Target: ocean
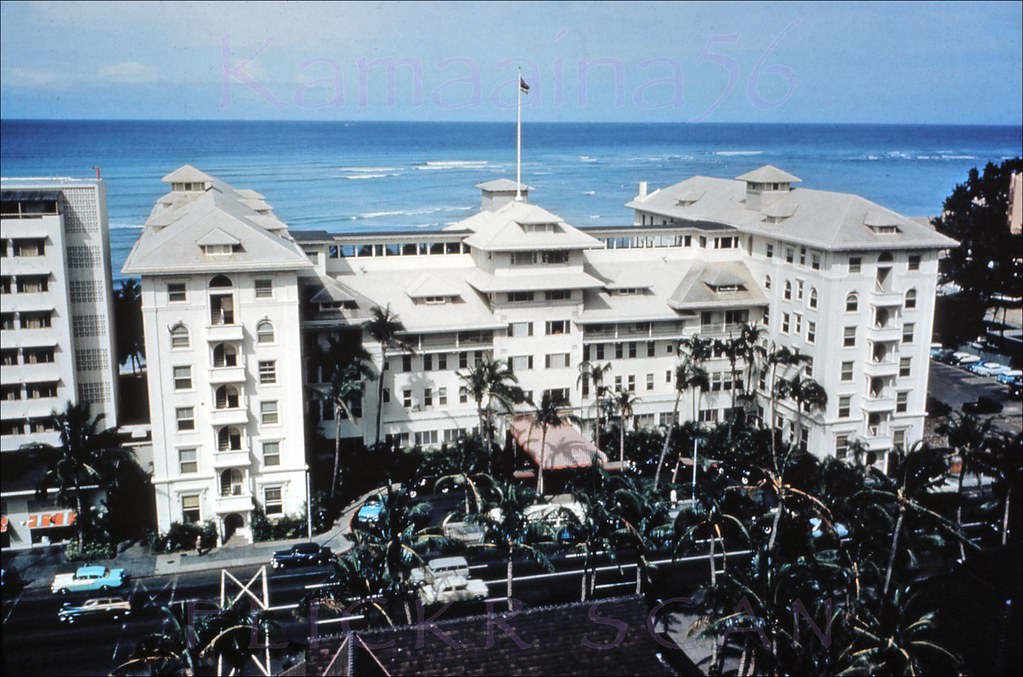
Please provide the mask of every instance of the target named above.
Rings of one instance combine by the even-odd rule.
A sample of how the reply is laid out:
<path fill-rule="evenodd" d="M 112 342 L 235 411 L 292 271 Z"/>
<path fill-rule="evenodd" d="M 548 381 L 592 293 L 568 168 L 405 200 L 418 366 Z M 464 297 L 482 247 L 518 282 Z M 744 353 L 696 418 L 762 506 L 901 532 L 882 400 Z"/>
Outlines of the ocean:
<path fill-rule="evenodd" d="M 0 122 L 0 176 L 93 176 L 97 166 L 107 183 L 112 259 L 116 278 L 155 200 L 169 189 L 159 179 L 185 162 L 232 184 L 261 192 L 289 228 L 338 232 L 437 229 L 470 215 L 479 205 L 478 183 L 499 177 L 515 178 L 515 124 L 506 123 L 135 121 L 43 121 L 7 120 Z M 632 215 L 623 205 L 636 195 L 639 181 L 647 181 L 651 191 L 698 174 L 730 178 L 771 163 L 801 178 L 803 187 L 856 193 L 907 216 L 935 216 L 956 184 L 965 181 L 969 169 L 1023 154 L 1023 131 L 1020 127 L 773 124 L 641 124 L 525 123 L 522 130 L 522 180 L 533 189 L 529 199 L 577 226 L 630 224 Z"/>

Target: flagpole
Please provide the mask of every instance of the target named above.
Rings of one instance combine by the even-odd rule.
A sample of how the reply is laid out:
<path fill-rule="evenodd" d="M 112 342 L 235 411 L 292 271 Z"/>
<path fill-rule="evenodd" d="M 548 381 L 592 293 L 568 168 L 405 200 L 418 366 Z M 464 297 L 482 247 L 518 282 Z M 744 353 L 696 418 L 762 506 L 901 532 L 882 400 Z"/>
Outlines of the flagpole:
<path fill-rule="evenodd" d="M 516 84 L 517 96 L 517 132 L 516 155 L 516 192 L 515 201 L 521 201 L 521 193 L 520 189 L 521 185 L 521 104 L 522 86 L 521 69 L 518 69 Z"/>

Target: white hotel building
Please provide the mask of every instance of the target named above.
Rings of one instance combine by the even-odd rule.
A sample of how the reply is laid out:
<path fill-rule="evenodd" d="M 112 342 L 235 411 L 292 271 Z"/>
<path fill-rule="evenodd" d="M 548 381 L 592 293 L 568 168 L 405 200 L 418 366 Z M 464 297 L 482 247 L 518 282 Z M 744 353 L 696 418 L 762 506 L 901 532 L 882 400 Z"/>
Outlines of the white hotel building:
<path fill-rule="evenodd" d="M 499 180 L 481 184 L 481 211 L 439 232 L 367 234 L 288 231 L 254 191 L 236 190 L 186 165 L 166 178 L 174 190 L 158 203 L 124 270 L 142 276 L 160 529 L 179 520 L 231 516 L 233 527 L 248 528 L 252 496 L 274 513 L 299 511 L 304 499 L 304 432 L 298 410 L 311 390 L 324 387 L 311 355 L 332 333 L 357 332 L 385 380 L 384 403 L 377 403 L 375 386 L 366 387 L 361 418 L 343 423 L 342 435 L 373 443 L 375 411 L 381 405 L 383 433 L 406 444 L 438 445 L 477 425 L 475 405 L 460 387 L 458 372 L 486 355 L 509 361 L 523 386 L 537 401 L 544 390 L 556 390 L 584 417 L 593 417 L 593 393 L 576 383 L 582 360 L 612 364 L 606 385 L 637 394 L 636 425 L 666 424 L 674 403 L 678 339 L 695 334 L 725 338 L 749 321 L 765 324 L 767 342 L 791 347 L 812 358 L 804 373 L 821 383 L 830 397 L 826 409 L 811 415 L 806 444 L 817 455 L 844 454 L 853 438 L 882 453 L 922 437 L 938 252 L 956 244 L 932 230 L 857 196 L 792 187 L 800 180 L 769 165 L 732 180 L 698 177 L 649 193 L 641 183 L 631 227 L 578 229 L 515 194 L 515 182 Z M 387 369 L 381 369 L 381 349 L 361 332 L 371 308 L 390 305 L 415 353 L 388 353 Z M 729 362 L 719 357 L 707 363 L 712 385 L 698 403 L 701 420 L 722 420 L 731 404 Z M 334 432 L 329 409 L 305 405 L 329 438 Z M 783 429 L 791 431 L 795 411 L 783 401 L 776 410 Z M 684 420 L 694 411 L 686 393 L 679 411 Z"/>
<path fill-rule="evenodd" d="M 45 469 L 26 462 L 20 447 L 34 443 L 60 445 L 59 435 L 52 423 L 52 414 L 63 412 L 68 401 L 89 403 L 92 416 L 104 414 L 103 427 L 117 427 L 117 360 L 112 322 L 113 308 L 105 184 L 100 180 L 42 178 L 0 180 L 0 453 L 3 457 L 3 546 L 18 549 L 65 536 L 73 513 L 58 508 L 52 495 L 37 500 L 34 487 Z"/>

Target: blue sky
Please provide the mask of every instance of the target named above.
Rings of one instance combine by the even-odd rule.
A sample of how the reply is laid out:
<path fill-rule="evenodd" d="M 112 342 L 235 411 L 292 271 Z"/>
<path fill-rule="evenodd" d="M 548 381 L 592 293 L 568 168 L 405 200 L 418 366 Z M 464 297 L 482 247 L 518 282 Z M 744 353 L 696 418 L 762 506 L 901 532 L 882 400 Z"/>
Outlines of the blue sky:
<path fill-rule="evenodd" d="M 0 6 L 0 113 L 5 118 L 120 118 L 464 120 L 506 120 L 514 116 L 516 68 L 520 65 L 532 91 L 524 100 L 524 116 L 533 120 L 564 121 L 851 122 L 1021 124 L 1023 113 L 1023 3 L 544 3 L 185 3 L 3 2 Z"/>

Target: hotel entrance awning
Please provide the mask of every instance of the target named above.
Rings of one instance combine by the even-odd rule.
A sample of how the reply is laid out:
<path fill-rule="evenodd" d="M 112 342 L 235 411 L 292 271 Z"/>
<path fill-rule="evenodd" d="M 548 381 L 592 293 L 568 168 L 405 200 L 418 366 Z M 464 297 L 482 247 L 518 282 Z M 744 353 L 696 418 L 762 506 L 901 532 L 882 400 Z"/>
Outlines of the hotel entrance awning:
<path fill-rule="evenodd" d="M 570 425 L 548 428 L 543 459 L 544 470 L 554 470 L 590 467 L 595 453 L 601 465 L 606 464 L 607 456 L 596 448 L 592 442 L 584 437 Z M 540 447 L 543 440 L 543 431 L 540 425 L 534 425 L 532 415 L 523 415 L 514 417 L 509 429 L 511 434 L 518 444 L 538 467 L 540 462 Z"/>

